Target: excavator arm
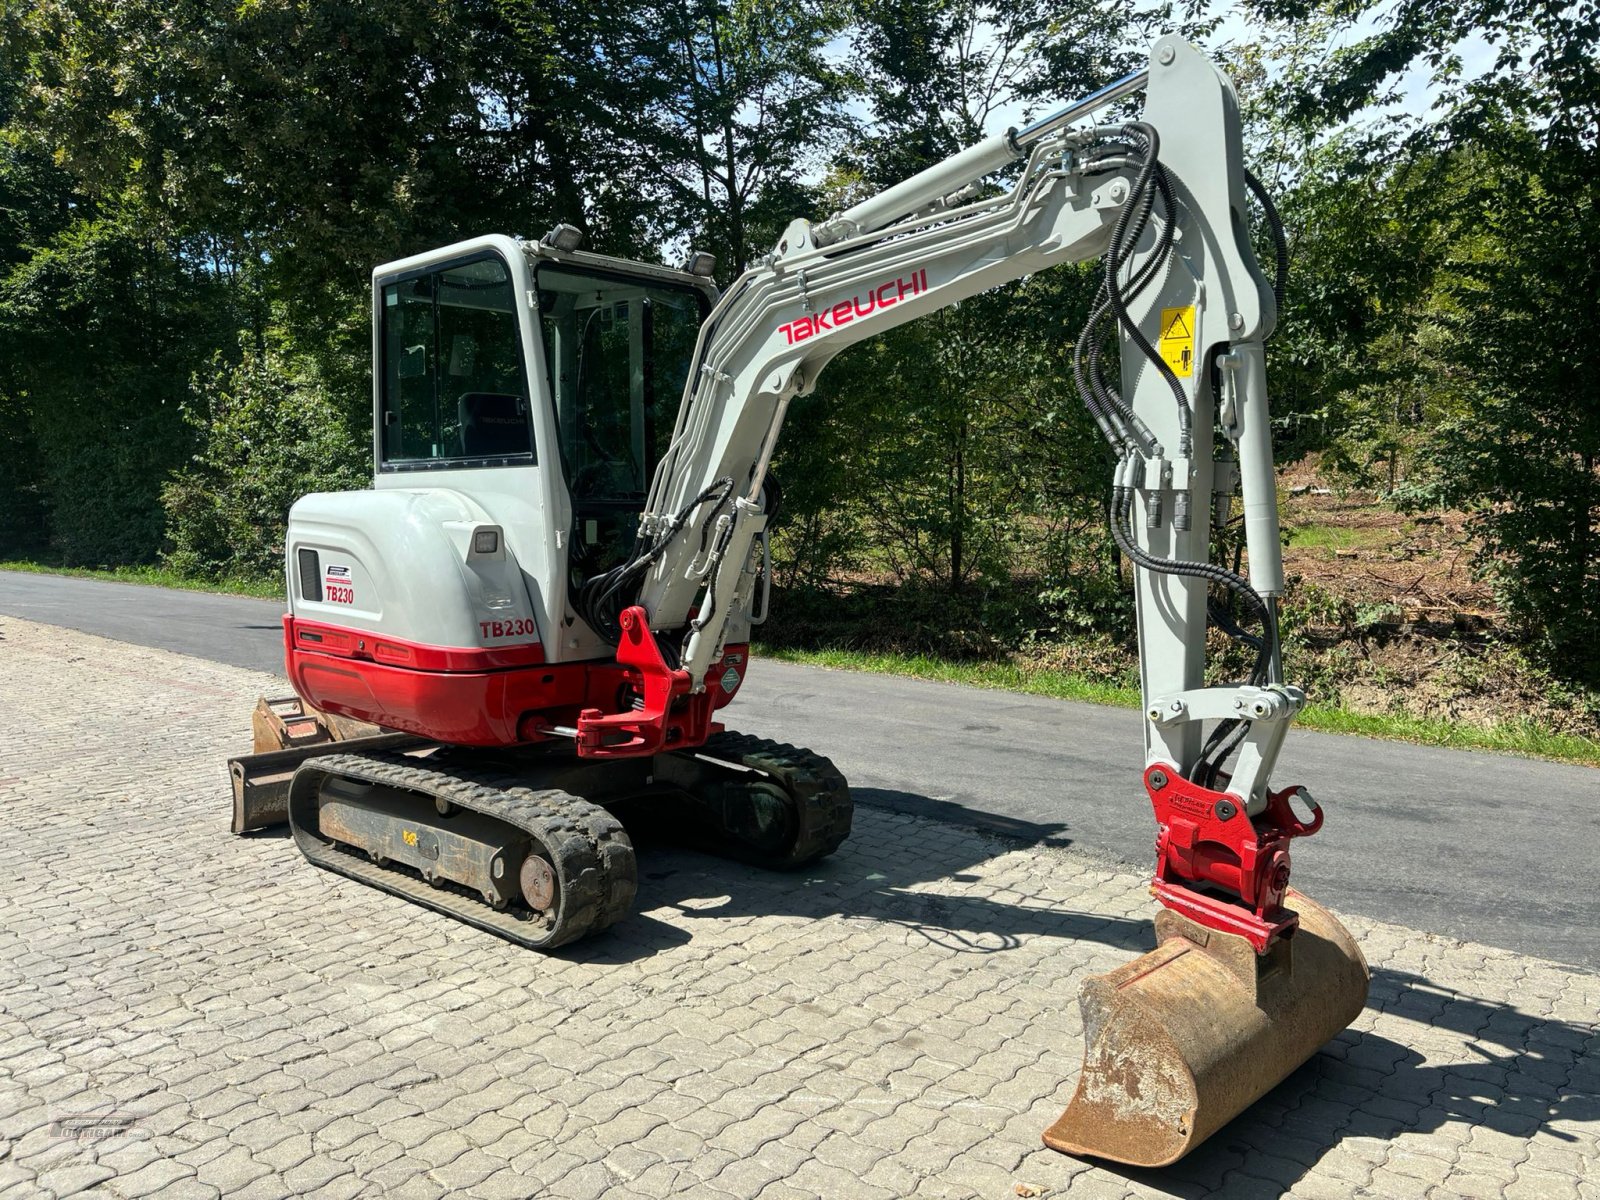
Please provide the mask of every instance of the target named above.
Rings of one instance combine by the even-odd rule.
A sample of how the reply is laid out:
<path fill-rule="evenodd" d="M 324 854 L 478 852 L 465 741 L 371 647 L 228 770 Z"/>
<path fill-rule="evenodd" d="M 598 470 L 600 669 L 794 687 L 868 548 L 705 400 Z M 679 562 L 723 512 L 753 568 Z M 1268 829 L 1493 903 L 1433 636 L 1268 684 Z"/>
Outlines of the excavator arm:
<path fill-rule="evenodd" d="M 1268 944 L 1282 881 L 1274 848 L 1256 850 L 1253 870 L 1220 869 L 1205 849 L 1218 829 L 1190 829 L 1182 813 L 1216 791 L 1231 807 L 1296 835 L 1312 829 L 1268 790 L 1268 775 L 1304 693 L 1281 680 L 1273 604 L 1283 585 L 1263 347 L 1276 316 L 1274 290 L 1251 249 L 1237 101 L 1225 75 L 1181 38 L 1156 43 L 1149 67 L 1028 127 L 997 135 L 819 225 L 793 221 L 772 254 L 734 283 L 704 323 L 672 440 L 656 470 L 633 559 L 585 588 L 585 616 L 633 656 L 656 651 L 681 694 L 701 692 L 734 627 L 758 607 L 766 526 L 763 482 L 790 402 L 814 390 L 825 364 L 849 345 L 984 291 L 1061 263 L 1103 260 L 1105 281 L 1075 353 L 1075 376 L 1117 464 L 1108 499 L 1113 534 L 1135 566 L 1148 785 L 1158 810 L 1174 808 L 1170 904 Z M 1228 599 L 1210 610 L 1249 650 L 1256 664 L 1247 680 L 1224 686 L 1205 685 L 1208 600 L 1215 591 Z M 1212 533 L 1228 521 L 1236 489 L 1241 489 L 1250 578 L 1209 562 Z M 1222 886 L 1259 911 L 1246 923 L 1183 889 L 1183 879 Z M 1095 124 L 1092 114 L 1143 90 L 1146 103 L 1139 119 Z M 1104 380 L 1104 344 L 1115 334 L 1122 368 L 1116 385 Z M 1020 163 L 1013 181 L 991 196 L 975 195 L 985 179 Z M 1221 722 L 1222 735 L 1203 739 L 1205 722 Z"/>
<path fill-rule="evenodd" d="M 630 714 L 586 713 L 577 730 L 580 754 L 648 752 L 662 743 L 650 733 L 676 721 L 673 737 L 704 736 L 695 703 L 730 637 L 764 609 L 765 477 L 790 402 L 815 390 L 823 367 L 849 344 L 1057 264 L 1101 260 L 1103 285 L 1073 353 L 1074 380 L 1116 463 L 1107 504 L 1113 537 L 1134 568 L 1145 735 L 1144 784 L 1156 816 L 1160 948 L 1083 995 L 1093 1044 L 1074 1104 L 1046 1137 L 1051 1146 L 1155 1165 L 1176 1158 L 1286 1074 L 1358 1012 L 1366 996 L 1366 965 L 1338 922 L 1289 889 L 1289 841 L 1320 829 L 1323 815 L 1302 787 L 1270 791 L 1269 776 L 1304 692 L 1282 680 L 1275 607 L 1283 582 L 1264 357 L 1284 276 L 1266 277 L 1251 248 L 1247 203 L 1252 190 L 1274 219 L 1269 198 L 1244 168 L 1238 102 L 1228 79 L 1189 43 L 1169 36 L 1154 44 L 1148 68 L 1029 126 L 992 137 L 820 224 L 793 221 L 772 253 L 734 283 L 704 323 L 672 440 L 655 474 L 632 558 L 584 587 L 581 615 L 619 645 L 618 660 L 644 675 L 644 705 Z M 1245 647 L 1253 666 L 1237 683 L 1207 684 L 1207 628 L 1219 629 Z M 1230 523 L 1237 494 L 1249 556 L 1247 578 L 1211 561 L 1212 536 Z M 1143 91 L 1140 117 L 1109 121 L 1095 114 Z M 1106 378 L 1113 340 L 1120 373 Z"/>

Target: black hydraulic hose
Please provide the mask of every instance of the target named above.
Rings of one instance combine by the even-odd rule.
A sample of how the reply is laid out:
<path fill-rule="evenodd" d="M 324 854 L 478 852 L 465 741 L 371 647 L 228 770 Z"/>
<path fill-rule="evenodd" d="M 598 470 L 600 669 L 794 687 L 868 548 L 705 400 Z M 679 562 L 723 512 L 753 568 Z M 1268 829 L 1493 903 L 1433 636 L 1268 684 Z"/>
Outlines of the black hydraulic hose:
<path fill-rule="evenodd" d="M 1231 614 L 1221 604 L 1211 603 L 1208 606 L 1208 615 L 1213 623 L 1231 638 L 1251 648 L 1259 651 L 1262 639 L 1246 631 L 1234 621 Z"/>
<path fill-rule="evenodd" d="M 1247 169 L 1244 174 L 1246 184 L 1261 206 L 1266 217 L 1273 240 L 1276 259 L 1273 292 L 1276 308 L 1281 316 L 1285 298 L 1289 271 L 1286 233 L 1280 214 L 1261 180 Z"/>
<path fill-rule="evenodd" d="M 614 643 L 621 639 L 620 618 L 622 610 L 637 594 L 636 588 L 649 568 L 658 560 L 698 507 L 714 497 L 717 501 L 708 523 L 732 496 L 734 481 L 731 476 L 725 476 L 707 487 L 680 510 L 662 534 L 650 543 L 641 531 L 628 560 L 616 568 L 585 582 L 579 596 L 580 613 L 597 634 Z"/>
<path fill-rule="evenodd" d="M 1102 411 L 1123 430 L 1121 446 L 1108 434 L 1115 450 L 1132 449 L 1135 441 L 1156 457 L 1163 453 L 1160 443 L 1145 423 L 1122 398 L 1118 390 L 1105 381 L 1100 365 L 1110 328 L 1105 320 L 1112 311 L 1106 282 L 1103 277 L 1090 316 L 1074 348 L 1073 357 L 1074 382 L 1081 397 L 1098 421 Z M 1155 177 L 1157 188 L 1165 204 L 1166 219 L 1160 223 L 1156 250 L 1136 271 L 1123 295 L 1124 302 L 1131 301 L 1143 292 L 1164 267 L 1173 243 L 1175 210 L 1166 173 L 1158 165 Z M 1136 241 L 1150 217 L 1153 193 L 1130 234 Z M 1086 342 L 1089 350 L 1086 362 L 1083 353 Z"/>
<path fill-rule="evenodd" d="M 1181 457 L 1191 454 L 1192 412 L 1180 382 L 1130 315 L 1129 304 L 1168 266 L 1175 236 L 1177 213 L 1171 182 L 1159 159 L 1159 136 L 1153 128 L 1135 122 L 1115 132 L 1127 140 L 1110 143 L 1101 154 L 1091 150 L 1084 161 L 1086 171 L 1113 157 L 1139 163 L 1132 189 L 1117 218 L 1107 253 L 1101 283 L 1073 353 L 1073 381 L 1083 402 L 1123 460 L 1109 506 L 1109 523 L 1115 544 L 1135 567 L 1153 573 L 1195 578 L 1223 588 L 1241 602 L 1248 619 L 1260 623 L 1260 636 L 1249 633 L 1235 620 L 1231 609 L 1207 599 L 1207 612 L 1220 630 L 1255 653 L 1249 683 L 1265 686 L 1276 653 L 1277 631 L 1268 604 L 1240 572 L 1208 561 L 1191 562 L 1159 556 L 1142 549 L 1134 538 L 1130 515 L 1142 465 L 1141 445 L 1161 457 L 1160 444 L 1117 389 L 1104 378 L 1103 358 L 1111 330 L 1119 326 L 1160 373 L 1178 401 Z M 1234 717 L 1216 725 L 1189 773 L 1191 780 L 1213 789 L 1226 764 L 1250 733 L 1251 721 Z M 1156 246 L 1123 288 L 1117 279 L 1153 216 L 1157 194 L 1163 203 L 1166 218 L 1158 223 Z M 1280 307 L 1287 274 L 1287 255 L 1281 220 L 1253 175 L 1250 186 L 1264 206 L 1279 255 L 1274 295 Z"/>
<path fill-rule="evenodd" d="M 1217 564 L 1164 558 L 1149 553 L 1138 546 L 1133 539 L 1129 520 L 1135 488 L 1120 484 L 1113 488 L 1111 530 L 1119 550 L 1138 566 L 1152 572 L 1201 579 L 1227 588 L 1238 596 L 1261 624 L 1263 633 L 1251 679 L 1265 679 L 1271 659 L 1274 637 L 1274 626 L 1267 603 L 1245 578 Z"/>
<path fill-rule="evenodd" d="M 1217 564 L 1164 558 L 1148 553 L 1134 544 L 1128 535 L 1128 519 L 1131 512 L 1134 488 L 1126 485 L 1117 485 L 1113 491 L 1113 509 L 1118 519 L 1113 521 L 1112 530 L 1123 552 L 1138 565 L 1154 572 L 1202 579 L 1226 587 L 1235 592 L 1264 624 L 1271 620 L 1266 603 L 1245 578 Z"/>
<path fill-rule="evenodd" d="M 1120 449 L 1126 463 L 1138 460 L 1141 441 L 1159 457 L 1161 445 L 1116 389 L 1103 378 L 1102 355 L 1113 324 L 1106 319 L 1113 312 L 1124 329 L 1131 323 L 1126 304 L 1143 292 L 1167 265 L 1175 237 L 1176 212 L 1170 180 L 1157 159 L 1159 143 L 1154 130 L 1129 126 L 1120 131 L 1143 143 L 1136 180 L 1115 226 L 1100 287 L 1090 316 L 1074 348 L 1073 375 L 1078 394 L 1115 449 Z M 1199 578 L 1238 594 L 1263 627 L 1260 639 L 1247 634 L 1230 618 L 1223 630 L 1257 652 L 1251 681 L 1264 681 L 1272 656 L 1273 629 L 1265 602 L 1239 573 L 1207 562 L 1187 562 L 1153 556 L 1136 545 L 1129 520 L 1135 488 L 1120 484 L 1114 491 L 1109 517 L 1113 537 L 1118 547 L 1136 566 L 1152 572 Z M 1126 288 L 1119 287 L 1117 273 L 1153 216 L 1157 194 L 1165 206 L 1166 217 L 1160 224 L 1155 249 L 1135 271 Z M 1180 400 L 1180 422 L 1186 438 L 1189 408 L 1175 377 L 1135 326 L 1136 343 L 1160 368 Z M 1125 158 L 1136 157 L 1132 148 L 1118 146 L 1117 152 Z"/>
<path fill-rule="evenodd" d="M 1210 790 L 1215 790 L 1223 767 L 1249 734 L 1251 723 L 1243 720 L 1230 719 L 1221 722 L 1213 732 L 1211 741 L 1190 775 L 1191 780 Z"/>
<path fill-rule="evenodd" d="M 1110 329 L 1105 322 L 1111 308 L 1108 283 L 1103 277 L 1087 327 L 1095 331 L 1091 338 L 1088 378 L 1102 405 L 1117 412 L 1125 423 L 1131 425 L 1156 457 L 1163 453 L 1160 442 L 1121 396 L 1119 390 L 1106 382 L 1100 368 L 1100 361 Z M 1158 164 L 1155 176 L 1157 187 L 1166 205 L 1167 220 L 1161 223 L 1155 250 L 1135 273 L 1128 286 L 1121 294 L 1125 304 L 1137 297 L 1164 268 L 1173 243 L 1175 210 L 1166 173 Z M 1150 214 L 1150 201 L 1141 205 L 1143 211 L 1129 232 L 1130 244 L 1140 237 Z"/>
<path fill-rule="evenodd" d="M 1147 144 L 1146 159 L 1135 181 L 1130 199 L 1120 213 L 1105 260 L 1105 277 L 1113 309 L 1126 334 L 1158 371 L 1171 389 L 1178 405 L 1180 437 L 1177 456 L 1187 459 L 1192 451 L 1192 418 L 1187 397 L 1178 378 L 1146 337 L 1129 311 L 1117 279 L 1125 250 L 1132 250 L 1124 241 L 1135 206 L 1149 187 L 1159 154 L 1159 136 L 1152 126 L 1140 122 L 1131 124 L 1126 128 L 1143 136 Z M 1135 238 L 1142 229 L 1142 221 Z"/>

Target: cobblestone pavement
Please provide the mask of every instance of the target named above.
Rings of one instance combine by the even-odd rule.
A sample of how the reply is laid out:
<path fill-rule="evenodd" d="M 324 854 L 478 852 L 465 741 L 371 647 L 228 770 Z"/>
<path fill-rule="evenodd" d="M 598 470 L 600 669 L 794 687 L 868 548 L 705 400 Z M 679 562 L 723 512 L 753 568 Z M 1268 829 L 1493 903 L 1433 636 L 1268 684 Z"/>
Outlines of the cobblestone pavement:
<path fill-rule="evenodd" d="M 1160 1173 L 1110 1171 L 1041 1149 L 1038 1135 L 1068 1100 L 1083 1048 L 1075 1000 L 1080 980 L 1148 947 L 1151 904 L 1140 877 L 1051 846 L 1001 842 L 969 830 L 865 807 L 843 852 L 805 875 L 769 875 L 678 850 L 644 848 L 638 914 L 607 935 L 542 958 L 305 864 L 284 836 L 229 837 L 223 759 L 248 745 L 248 709 L 272 677 L 9 619 L 0 624 L 0 799 L 5 856 L 0 878 L 0 1194 L 146 1196 L 764 1197 L 1177 1196 L 1600 1197 L 1600 977 L 1524 956 L 1351 918 L 1374 970 L 1372 1003 L 1353 1028 L 1180 1166 Z"/>

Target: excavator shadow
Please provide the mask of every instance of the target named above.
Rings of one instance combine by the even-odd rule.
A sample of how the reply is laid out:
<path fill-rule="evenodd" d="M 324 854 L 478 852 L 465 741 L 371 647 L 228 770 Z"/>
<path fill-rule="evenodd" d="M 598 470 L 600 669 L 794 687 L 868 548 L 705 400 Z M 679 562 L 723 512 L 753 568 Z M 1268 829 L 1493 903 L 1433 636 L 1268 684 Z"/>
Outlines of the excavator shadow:
<path fill-rule="evenodd" d="M 1073 910 L 1069 907 L 1016 905 L 987 896 L 974 869 L 999 853 L 1034 846 L 1060 847 L 1069 844 L 1061 824 L 1043 824 L 973 812 L 953 803 L 901 792 L 855 787 L 855 830 L 842 848 L 828 859 L 795 871 L 767 871 L 728 862 L 709 854 L 674 846 L 672 838 L 641 813 L 618 809 L 639 854 L 638 912 L 666 909 L 691 920 L 770 915 L 837 917 L 898 924 L 937 945 L 967 953 L 991 954 L 1016 949 L 1024 937 L 1043 936 L 1092 941 L 1139 953 L 1155 944 L 1149 921 Z M 954 836 L 922 837 L 908 847 L 907 817 L 946 819 Z M 926 888 L 943 880 L 953 888 Z"/>
<path fill-rule="evenodd" d="M 1278 1197 L 1291 1188 L 1331 1150 L 1349 1141 L 1357 1162 L 1375 1166 L 1384 1161 L 1394 1140 L 1406 1134 L 1428 1135 L 1452 1125 L 1452 1150 L 1475 1128 L 1523 1141 L 1539 1134 L 1561 1141 L 1576 1140 L 1566 1129 L 1600 1122 L 1600 1088 L 1577 1078 L 1590 1048 L 1600 1043 L 1600 1028 L 1523 1012 L 1501 1003 L 1441 987 L 1409 972 L 1374 967 L 1369 1002 L 1383 1031 L 1348 1029 L 1256 1103 L 1176 1165 L 1150 1171 L 1098 1164 L 1126 1179 L 1175 1197 Z M 1427 1055 L 1386 1036 L 1420 1024 L 1431 1028 Z M 1350 1178 L 1352 1195 L 1362 1185 Z M 1459 1039 L 1440 1041 L 1441 1031 Z"/>
<path fill-rule="evenodd" d="M 1070 845 L 1061 823 L 1042 824 L 979 812 L 958 804 L 904 792 L 857 787 L 856 830 L 836 854 L 809 867 L 791 871 L 762 870 L 682 845 L 675 837 L 671 813 L 646 801 L 618 804 L 613 810 L 626 826 L 638 854 L 639 893 L 633 911 L 612 930 L 548 952 L 562 958 L 597 963 L 636 961 L 690 942 L 694 931 L 683 922 L 775 914 L 821 918 L 833 916 L 898 924 L 939 945 L 969 953 L 998 953 L 1017 947 L 1026 935 L 1094 941 L 1140 953 L 1154 945 L 1149 922 L 1045 906 L 1029 907 L 997 901 L 966 885 L 978 880 L 971 869 L 1009 848 Z M 920 839 L 914 851 L 905 846 L 909 817 L 947 822 L 955 836 Z M 249 840 L 289 839 L 289 826 L 281 824 L 243 834 Z M 955 888 L 934 890 L 919 886 L 949 880 Z"/>

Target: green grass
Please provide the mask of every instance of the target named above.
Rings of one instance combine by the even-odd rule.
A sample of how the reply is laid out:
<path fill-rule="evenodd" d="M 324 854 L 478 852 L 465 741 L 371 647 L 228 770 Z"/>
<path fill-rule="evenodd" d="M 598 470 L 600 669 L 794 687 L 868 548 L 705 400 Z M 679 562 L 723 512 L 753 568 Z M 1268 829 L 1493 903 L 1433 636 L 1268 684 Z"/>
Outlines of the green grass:
<path fill-rule="evenodd" d="M 1322 549 L 1332 552 L 1368 547 L 1381 544 L 1391 536 L 1389 531 L 1383 529 L 1361 528 L 1327 525 L 1308 525 L 1289 528 L 1289 544 L 1297 548 L 1308 549 Z"/>
<path fill-rule="evenodd" d="M 798 664 L 882 674 L 906 676 L 951 683 L 1125 707 L 1138 707 L 1140 696 L 1136 689 L 1065 671 L 1024 667 L 1014 663 L 987 661 L 961 662 L 929 657 L 837 650 L 795 650 L 756 646 L 756 653 L 763 657 Z"/>
<path fill-rule="evenodd" d="M 1140 704 L 1137 690 L 1081 674 L 1004 662 L 954 662 L 927 657 L 837 650 L 804 651 L 756 647 L 764 657 L 798 664 L 911 677 L 1133 708 Z M 1428 745 L 1499 752 L 1600 767 L 1600 740 L 1546 730 L 1531 722 L 1507 722 L 1484 727 L 1449 721 L 1394 714 L 1363 714 L 1335 706 L 1310 703 L 1296 721 L 1303 728 Z"/>
<path fill-rule="evenodd" d="M 239 577 L 230 577 L 217 580 L 198 580 L 158 566 L 124 566 L 109 568 L 70 567 L 32 560 L 0 560 L 0 570 L 79 577 L 177 589 L 281 600 L 284 596 L 284 585 L 281 579 L 264 580 Z"/>

